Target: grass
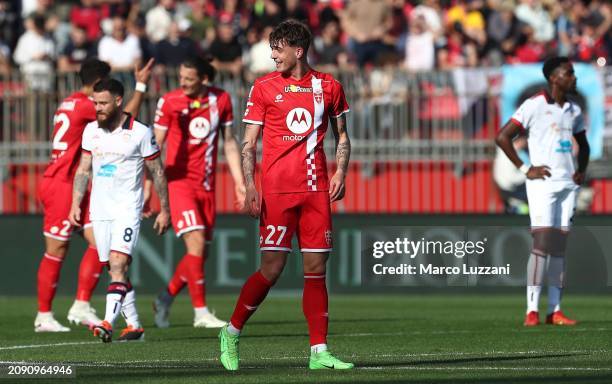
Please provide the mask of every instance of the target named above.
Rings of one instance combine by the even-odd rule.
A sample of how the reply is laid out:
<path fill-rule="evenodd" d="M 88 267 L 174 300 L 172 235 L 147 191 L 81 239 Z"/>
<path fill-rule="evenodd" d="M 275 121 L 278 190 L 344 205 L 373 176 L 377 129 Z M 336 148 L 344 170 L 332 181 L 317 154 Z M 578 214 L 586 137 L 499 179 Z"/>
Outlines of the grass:
<path fill-rule="evenodd" d="M 331 296 L 329 347 L 341 358 L 355 363 L 358 368 L 349 372 L 312 371 L 306 370 L 309 350 L 307 330 L 298 297 L 269 297 L 250 321 L 241 340 L 241 370 L 235 373 L 225 372 L 217 361 L 218 349 L 217 330 L 195 329 L 191 326 L 193 314 L 186 294 L 175 301 L 171 318 L 172 328 L 161 330 L 152 325 L 151 296 L 138 297 L 140 313 L 146 330 L 146 341 L 142 343 L 119 343 L 103 344 L 92 337 L 86 328 L 72 326 L 72 332 L 63 334 L 37 334 L 33 332 L 35 298 L 0 297 L 0 358 L 1 362 L 62 362 L 76 366 L 77 382 L 116 383 L 357 383 L 376 382 L 399 383 L 612 383 L 612 302 L 605 296 L 566 296 L 563 307 L 582 322 L 576 327 L 541 326 L 527 329 L 521 326 L 524 304 L 522 295 L 406 295 L 392 296 Z M 236 296 L 210 296 L 209 302 L 221 318 L 229 318 Z M 59 297 L 53 306 L 58 318 L 63 324 L 72 299 Z M 95 297 L 94 306 L 103 310 L 103 297 Z"/>

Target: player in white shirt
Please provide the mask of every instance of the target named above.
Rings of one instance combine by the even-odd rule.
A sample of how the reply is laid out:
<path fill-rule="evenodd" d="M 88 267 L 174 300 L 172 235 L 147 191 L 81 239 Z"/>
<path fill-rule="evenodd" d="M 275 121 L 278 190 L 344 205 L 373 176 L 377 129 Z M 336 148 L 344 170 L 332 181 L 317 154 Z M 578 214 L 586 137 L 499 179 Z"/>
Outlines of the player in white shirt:
<path fill-rule="evenodd" d="M 111 279 L 106 296 L 106 311 L 103 323 L 94 327 L 94 335 L 100 337 L 105 343 L 112 340 L 112 325 L 121 311 L 129 326 L 122 331 L 119 341 L 142 340 L 144 331 L 139 322 L 135 304 L 135 295 L 127 276 L 131 254 L 137 242 L 144 200 L 143 195 L 143 181 L 144 165 L 148 169 L 160 199 L 161 209 L 153 227 L 162 235 L 169 227 L 169 211 L 167 185 L 160 157 L 160 152 L 151 129 L 121 110 L 124 90 L 120 82 L 113 79 L 104 79 L 94 86 L 93 98 L 96 111 L 96 120 L 85 127 L 82 143 L 83 154 L 74 179 L 72 208 L 69 217 L 76 226 L 81 215 L 80 204 L 91 176 L 92 186 L 90 202 L 90 216 L 101 262 L 107 262 Z"/>
<path fill-rule="evenodd" d="M 576 103 L 568 99 L 567 95 L 576 92 L 576 79 L 572 65 L 567 57 L 554 57 L 544 62 L 543 73 L 548 82 L 549 90 L 537 94 L 523 103 L 498 135 L 496 142 L 516 167 L 525 174 L 533 240 L 533 247 L 527 266 L 527 311 L 524 326 L 535 326 L 540 324 L 538 310 L 539 298 L 545 273 L 548 279 L 548 308 L 546 323 L 557 325 L 575 325 L 576 321 L 565 316 L 560 307 L 561 295 L 565 278 L 565 243 L 573 219 L 578 189 L 584 180 L 590 154 L 581 109 Z M 511 141 L 521 130 L 527 133 L 531 166 L 522 163 Z M 573 139 L 578 144 L 578 166 L 576 170 L 572 153 Z"/>

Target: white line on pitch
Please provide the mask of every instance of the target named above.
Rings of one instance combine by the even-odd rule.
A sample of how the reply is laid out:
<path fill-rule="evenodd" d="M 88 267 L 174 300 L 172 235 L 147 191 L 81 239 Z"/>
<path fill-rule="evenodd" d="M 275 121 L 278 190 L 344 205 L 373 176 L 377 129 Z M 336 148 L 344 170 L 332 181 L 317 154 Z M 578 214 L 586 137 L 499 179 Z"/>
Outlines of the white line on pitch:
<path fill-rule="evenodd" d="M 435 370 L 447 370 L 451 371 L 455 370 L 457 371 L 462 370 L 469 371 L 473 370 L 506 371 L 585 371 L 612 371 L 612 368 L 606 367 L 494 367 L 488 366 L 480 367 L 444 366 L 431 367 L 417 366 L 397 366 L 393 367 L 385 366 L 381 366 L 377 367 L 357 367 L 357 369 L 366 370 L 420 370 L 424 371 Z"/>
<path fill-rule="evenodd" d="M 49 347 L 68 346 L 79 345 L 96 344 L 100 344 L 100 342 L 91 341 L 89 342 L 70 342 L 56 343 L 44 344 L 24 345 L 20 345 L 0 347 L 0 350 L 14 350 L 18 349 L 39 348 Z"/>

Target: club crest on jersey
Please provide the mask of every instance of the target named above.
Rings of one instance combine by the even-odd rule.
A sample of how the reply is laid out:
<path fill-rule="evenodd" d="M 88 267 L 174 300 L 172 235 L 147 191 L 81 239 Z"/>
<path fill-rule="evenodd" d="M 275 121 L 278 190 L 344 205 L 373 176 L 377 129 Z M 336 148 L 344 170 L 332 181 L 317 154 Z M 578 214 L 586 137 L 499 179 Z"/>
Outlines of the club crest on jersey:
<path fill-rule="evenodd" d="M 284 92 L 287 93 L 311 93 L 313 88 L 309 87 L 303 87 L 296 85 L 291 84 L 293 85 L 284 86 Z"/>
<path fill-rule="evenodd" d="M 315 102 L 319 104 L 322 103 L 323 99 L 323 91 L 320 89 L 318 89 L 314 91 L 314 96 Z"/>
<path fill-rule="evenodd" d="M 286 124 L 290 131 L 297 135 L 302 134 L 306 132 L 311 128 L 312 122 L 312 117 L 309 111 L 303 108 L 293 108 L 287 115 L 286 120 Z"/>
<path fill-rule="evenodd" d="M 209 133 L 211 128 L 210 123 L 206 118 L 199 116 L 201 117 L 196 117 L 191 120 L 189 124 L 189 131 L 192 137 L 196 139 L 201 140 L 207 137 Z"/>

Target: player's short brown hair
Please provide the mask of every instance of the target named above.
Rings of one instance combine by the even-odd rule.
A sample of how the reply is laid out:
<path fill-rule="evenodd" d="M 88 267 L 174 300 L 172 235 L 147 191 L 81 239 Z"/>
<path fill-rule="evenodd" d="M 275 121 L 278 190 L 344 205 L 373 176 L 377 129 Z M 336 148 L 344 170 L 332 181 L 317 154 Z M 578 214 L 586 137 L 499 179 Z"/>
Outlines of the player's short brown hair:
<path fill-rule="evenodd" d="M 191 56 L 184 60 L 181 65 L 187 68 L 191 68 L 196 70 L 200 78 L 206 76 L 209 82 L 213 82 L 216 74 L 216 70 L 211 63 L 211 58 L 203 58 L 200 56 Z"/>
<path fill-rule="evenodd" d="M 98 81 L 109 76 L 111 69 L 108 63 L 97 59 L 86 59 L 81 65 L 78 75 L 83 85 L 88 86 L 92 85 Z"/>
<path fill-rule="evenodd" d="M 312 40 L 312 35 L 308 27 L 303 23 L 293 19 L 289 19 L 278 24 L 274 29 L 270 35 L 270 47 L 278 46 L 281 44 L 285 44 L 289 46 L 303 48 L 305 53 L 307 52 Z"/>
<path fill-rule="evenodd" d="M 105 78 L 95 84 L 93 90 L 97 93 L 107 91 L 112 95 L 116 97 L 117 96 L 124 97 L 124 88 L 121 82 L 115 79 L 111 78 Z"/>

